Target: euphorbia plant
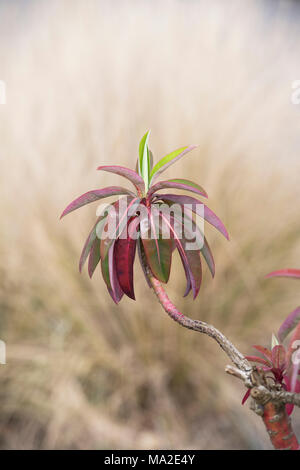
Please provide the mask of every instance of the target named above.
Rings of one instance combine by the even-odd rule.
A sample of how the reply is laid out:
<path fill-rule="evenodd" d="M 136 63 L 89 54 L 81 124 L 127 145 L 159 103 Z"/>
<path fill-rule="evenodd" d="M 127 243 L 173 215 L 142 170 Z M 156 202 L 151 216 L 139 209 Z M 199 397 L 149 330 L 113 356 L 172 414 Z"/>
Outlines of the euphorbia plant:
<path fill-rule="evenodd" d="M 300 382 L 299 378 L 300 370 L 300 360 L 298 348 L 300 347 L 300 306 L 293 311 L 291 312 L 279 328 L 277 335 L 272 334 L 271 349 L 265 347 L 260 345 L 254 345 L 253 348 L 260 352 L 262 356 L 245 356 L 248 360 L 259 364 L 258 370 L 262 371 L 264 380 L 271 382 L 271 387 L 284 392 L 300 394 Z M 287 448 L 295 450 L 299 450 L 299 444 L 296 437 L 293 432 L 286 414 L 291 415 L 294 409 L 294 402 L 287 403 L 284 410 L 283 403 L 278 402 L 276 412 L 277 419 L 274 421 L 274 406 L 272 402 L 265 406 L 263 412 L 263 418 L 273 444 L 277 448 Z M 287 269 L 272 272 L 266 276 L 267 278 L 276 277 L 286 277 L 300 279 L 300 270 L 294 269 Z M 250 395 L 250 388 L 243 398 L 242 403 L 244 404 Z M 286 347 L 284 343 L 290 335 L 290 339 Z"/>
<path fill-rule="evenodd" d="M 291 312 L 279 328 L 277 335 L 272 335 L 271 349 L 258 345 L 254 345 L 253 348 L 260 352 L 263 357 L 255 356 L 245 356 L 249 361 L 259 363 L 263 371 L 272 373 L 271 379 L 284 389 L 290 392 L 300 392 L 300 382 L 297 377 L 300 373 L 300 362 L 296 357 L 296 351 L 300 343 L 300 306 Z M 267 278 L 276 277 L 281 277 L 300 278 L 300 270 L 292 269 L 286 269 L 284 270 L 274 271 L 266 276 Z M 295 330 L 286 348 L 283 343 L 293 330 Z M 292 413 L 294 407 L 291 403 L 286 406 L 288 414 Z M 248 391 L 243 400 L 243 404 L 248 397 Z"/>
<path fill-rule="evenodd" d="M 194 197 L 174 194 L 159 194 L 160 189 L 180 189 L 190 192 L 199 197 L 207 197 L 205 190 L 198 184 L 186 179 L 176 178 L 157 181 L 159 175 L 184 155 L 195 148 L 195 146 L 182 147 L 165 156 L 154 166 L 151 152 L 148 147 L 149 132 L 146 132 L 140 143 L 136 171 L 122 166 L 101 166 L 97 169 L 126 177 L 135 186 L 135 193 L 119 186 L 113 186 L 90 191 L 71 202 L 64 211 L 61 217 L 86 204 L 114 195 L 126 195 L 109 206 L 97 220 L 83 248 L 79 264 L 80 272 L 88 256 L 88 274 L 92 276 L 97 265 L 101 262 L 102 275 L 111 296 L 117 304 L 125 294 L 134 300 L 133 267 L 137 245 L 141 264 L 144 270 L 147 265 L 156 279 L 164 283 L 168 282 L 171 267 L 172 253 L 177 248 L 184 267 L 187 283 L 185 295 L 192 291 L 194 299 L 198 294 L 202 277 L 201 254 L 205 260 L 213 277 L 215 272 L 214 260 L 208 243 L 203 233 L 193 220 L 193 213 L 203 218 L 228 238 L 228 234 L 222 222 L 209 208 Z M 172 214 L 167 210 L 174 204 L 185 212 L 184 217 L 179 213 Z M 199 243 L 192 250 L 190 246 L 193 235 Z"/>
<path fill-rule="evenodd" d="M 275 335 L 272 336 L 272 344 L 271 349 L 260 345 L 254 345 L 253 348 L 260 352 L 262 356 L 247 355 L 246 357 L 249 361 L 260 364 L 258 368 L 265 372 L 269 372 L 271 374 L 266 374 L 266 378 L 268 378 L 285 390 L 289 392 L 300 392 L 300 382 L 297 380 L 299 372 L 298 360 L 296 360 L 294 364 L 293 360 L 295 352 L 295 339 L 294 334 L 291 339 L 287 348 L 281 343 L 279 341 Z M 294 404 L 287 404 L 286 409 L 289 415 L 291 414 L 294 408 Z M 248 390 L 243 399 L 242 403 L 245 403 L 250 394 L 250 390 Z M 300 330 L 295 332 L 297 340 L 300 340 Z"/>
<path fill-rule="evenodd" d="M 298 448 L 298 442 L 292 430 L 284 404 L 300 405 L 300 399 L 296 393 L 298 385 L 295 368 L 290 368 L 291 357 L 282 344 L 276 344 L 271 351 L 263 350 L 266 358 L 245 357 L 224 335 L 213 326 L 201 321 L 194 320 L 182 314 L 169 299 L 161 283 L 168 283 L 174 249 L 178 250 L 183 266 L 187 283 L 184 296 L 192 291 L 194 300 L 198 295 L 202 278 L 202 257 L 206 262 L 213 277 L 215 273 L 214 259 L 204 233 L 202 221 L 207 221 L 228 239 L 228 234 L 223 222 L 203 203 L 194 196 L 206 198 L 207 194 L 199 184 L 186 179 L 175 178 L 158 181 L 158 176 L 196 146 L 182 147 L 165 156 L 154 165 L 152 153 L 148 147 L 149 131 L 143 137 L 139 146 L 139 153 L 135 170 L 121 166 L 109 165 L 101 166 L 97 169 L 126 177 L 135 187 L 134 192 L 120 186 L 112 186 L 87 192 L 68 205 L 61 217 L 87 204 L 111 196 L 123 196 L 111 204 L 103 208 L 83 247 L 79 263 L 80 272 L 88 257 L 88 271 L 91 278 L 99 262 L 108 291 L 115 303 L 119 302 L 124 294 L 135 300 L 133 276 L 133 268 L 136 250 L 148 284 L 154 291 L 160 303 L 168 315 L 182 326 L 208 335 L 215 339 L 231 360 L 235 367 L 227 366 L 226 371 L 244 381 L 245 386 L 249 389 L 246 398 L 251 394 L 257 409 L 262 416 L 275 448 Z M 295 310 L 285 322 L 285 332 L 289 332 L 299 319 Z M 280 409 L 280 422 L 274 425 L 281 426 L 280 438 L 273 439 L 270 424 L 276 421 Z M 159 192 L 168 189 L 182 190 L 192 192 L 195 196 Z M 257 368 L 249 363 L 254 359 L 264 366 Z M 279 333 L 279 341 L 283 340 L 282 328 Z M 266 376 L 267 372 L 273 374 L 272 380 Z"/>

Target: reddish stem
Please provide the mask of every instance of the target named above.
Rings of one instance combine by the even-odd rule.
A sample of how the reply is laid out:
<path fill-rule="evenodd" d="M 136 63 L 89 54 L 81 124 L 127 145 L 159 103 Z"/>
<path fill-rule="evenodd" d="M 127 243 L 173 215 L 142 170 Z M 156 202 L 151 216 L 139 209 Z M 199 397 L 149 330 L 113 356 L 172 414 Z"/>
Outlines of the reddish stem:
<path fill-rule="evenodd" d="M 282 450 L 300 450 L 300 447 L 296 436 L 292 428 L 291 423 L 290 417 L 288 416 L 284 405 L 277 405 L 271 402 L 265 404 L 262 418 L 264 422 L 267 431 L 270 437 L 272 443 L 275 449 Z"/>
<path fill-rule="evenodd" d="M 171 318 L 182 326 L 186 328 L 206 334 L 216 340 L 219 345 L 225 352 L 236 366 L 243 371 L 251 371 L 251 366 L 249 362 L 223 334 L 213 326 L 198 320 L 194 320 L 180 312 L 170 300 L 160 282 L 155 278 L 146 264 L 144 264 L 146 271 L 151 284 L 160 303 L 166 312 Z"/>

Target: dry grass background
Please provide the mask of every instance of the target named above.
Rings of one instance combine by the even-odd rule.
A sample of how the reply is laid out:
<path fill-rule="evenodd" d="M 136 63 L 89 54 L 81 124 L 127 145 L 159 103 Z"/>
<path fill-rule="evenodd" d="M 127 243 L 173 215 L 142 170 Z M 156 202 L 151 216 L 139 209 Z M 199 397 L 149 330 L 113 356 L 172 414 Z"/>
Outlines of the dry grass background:
<path fill-rule="evenodd" d="M 198 143 L 200 147 L 173 168 L 172 175 L 195 179 L 209 191 L 209 205 L 224 220 L 232 237 L 229 243 L 207 227 L 217 266 L 216 279 L 212 282 L 207 271 L 198 300 L 183 300 L 183 273 L 176 259 L 168 293 L 188 315 L 214 323 L 248 354 L 253 342 L 267 344 L 286 313 L 300 302 L 296 284 L 282 280 L 264 280 L 264 274 L 276 268 L 300 266 L 299 219 L 299 151 L 300 107 L 290 104 L 291 82 L 299 77 L 299 5 L 291 2 L 222 1 L 60 1 L 0 2 L 0 33 L 1 79 L 7 83 L 7 104 L 0 107 L 0 205 L 1 215 L 0 252 L 0 337 L 7 342 L 7 364 L 0 367 L 0 448 L 270 448 L 260 420 L 246 407 L 240 407 L 243 386 L 224 374 L 227 358 L 209 339 L 180 328 L 168 319 L 144 282 L 138 265 L 135 270 L 137 303 L 125 298 L 118 308 L 111 302 L 98 272 L 91 283 L 86 273 L 79 275 L 77 268 L 81 247 L 95 217 L 95 207 L 87 207 L 60 222 L 58 218 L 65 205 L 76 196 L 92 188 L 118 183 L 118 177 L 94 171 L 101 162 L 114 162 L 130 166 L 135 164 L 138 142 L 145 130 L 151 128 L 151 147 L 156 158 L 184 144 Z M 300 415 L 295 414 L 295 425 L 300 433 Z"/>

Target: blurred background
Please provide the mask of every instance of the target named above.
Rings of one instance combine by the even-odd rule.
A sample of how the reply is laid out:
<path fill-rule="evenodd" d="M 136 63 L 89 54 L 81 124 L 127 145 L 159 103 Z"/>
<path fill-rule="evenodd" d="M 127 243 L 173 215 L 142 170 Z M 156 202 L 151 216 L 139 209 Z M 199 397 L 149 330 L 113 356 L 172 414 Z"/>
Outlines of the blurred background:
<path fill-rule="evenodd" d="M 184 300 L 184 273 L 177 258 L 167 290 L 172 300 L 191 317 L 210 322 L 223 331 L 244 353 L 251 353 L 251 344 L 268 344 L 284 317 L 299 304 L 299 285 L 283 279 L 265 280 L 263 275 L 275 269 L 300 266 L 300 187 L 299 183 L 300 105 L 291 104 L 292 83 L 300 78 L 299 54 L 300 2 L 284 1 L 118 0 L 0 1 L 0 79 L 6 83 L 6 104 L 0 106 L 0 337 L 7 345 L 7 365 L 0 365 L 0 447 L 7 449 L 88 449 L 131 448 L 250 449 L 271 448 L 261 420 L 240 402 L 245 391 L 241 383 L 223 373 L 228 359 L 211 339 L 179 327 L 167 317 L 144 281 L 140 268 L 136 263 L 136 303 L 125 297 L 118 307 L 114 305 L 97 270 L 92 281 L 77 269 L 82 246 L 95 218 L 96 206 L 90 205 L 59 221 L 60 213 L 69 202 L 87 190 L 118 184 L 127 185 L 120 177 L 95 171 L 101 163 L 114 162 L 134 168 L 140 137 L 151 127 L 150 147 L 156 159 L 181 146 L 196 143 L 200 146 L 168 171 L 168 175 L 190 178 L 202 184 L 209 194 L 208 204 L 222 218 L 232 238 L 229 243 L 208 226 L 206 232 L 216 259 L 216 278 L 212 281 L 206 268 L 199 298 Z M 300 413 L 293 414 L 295 429 L 300 433 Z"/>

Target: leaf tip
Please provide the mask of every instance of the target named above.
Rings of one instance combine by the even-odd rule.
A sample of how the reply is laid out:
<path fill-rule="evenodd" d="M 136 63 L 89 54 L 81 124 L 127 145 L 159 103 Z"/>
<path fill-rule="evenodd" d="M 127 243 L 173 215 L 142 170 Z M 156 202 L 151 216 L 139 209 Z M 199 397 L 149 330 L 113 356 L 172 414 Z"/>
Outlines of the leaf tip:
<path fill-rule="evenodd" d="M 67 216 L 68 210 L 69 205 L 67 208 L 66 207 L 60 216 L 59 219 L 60 221 L 66 214 Z"/>
<path fill-rule="evenodd" d="M 222 222 L 222 228 L 221 232 L 228 241 L 230 241 L 230 237 L 228 232 L 224 224 Z"/>
<path fill-rule="evenodd" d="M 198 296 L 200 289 L 200 288 L 194 291 L 196 292 L 193 292 L 193 301 L 194 299 L 195 301 Z"/>
<path fill-rule="evenodd" d="M 273 332 L 272 334 L 271 344 L 272 350 L 276 345 L 277 347 L 280 343 L 277 337 Z"/>
<path fill-rule="evenodd" d="M 135 295 L 133 291 L 132 293 L 126 293 L 127 296 L 131 299 L 135 301 L 136 301 Z"/>

